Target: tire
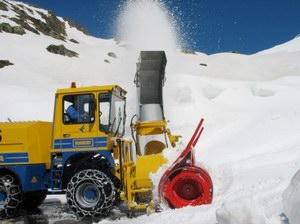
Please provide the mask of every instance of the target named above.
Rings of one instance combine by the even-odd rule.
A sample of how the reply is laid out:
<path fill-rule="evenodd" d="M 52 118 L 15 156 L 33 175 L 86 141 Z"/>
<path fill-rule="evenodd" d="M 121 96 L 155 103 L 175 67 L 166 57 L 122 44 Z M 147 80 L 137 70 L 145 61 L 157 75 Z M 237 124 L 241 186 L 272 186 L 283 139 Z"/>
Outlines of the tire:
<path fill-rule="evenodd" d="M 4 175 L 0 175 L 0 219 L 5 219 L 13 217 L 16 213 L 20 206 L 22 202 L 22 193 L 17 179 L 13 176 L 9 174 L 2 174 Z"/>
<path fill-rule="evenodd" d="M 68 184 L 66 193 L 67 201 L 70 207 L 75 214 L 80 218 L 87 218 L 104 217 L 108 215 L 112 208 L 114 204 L 116 196 L 116 190 L 114 184 L 111 180 L 106 174 L 101 171 L 94 169 L 88 169 L 77 172 L 71 179 Z"/>
<path fill-rule="evenodd" d="M 47 191 L 33 191 L 35 192 L 30 192 L 24 193 L 23 200 L 22 208 L 28 211 L 31 211 L 37 209 L 37 207 L 41 205 L 44 201 L 47 195 Z"/>

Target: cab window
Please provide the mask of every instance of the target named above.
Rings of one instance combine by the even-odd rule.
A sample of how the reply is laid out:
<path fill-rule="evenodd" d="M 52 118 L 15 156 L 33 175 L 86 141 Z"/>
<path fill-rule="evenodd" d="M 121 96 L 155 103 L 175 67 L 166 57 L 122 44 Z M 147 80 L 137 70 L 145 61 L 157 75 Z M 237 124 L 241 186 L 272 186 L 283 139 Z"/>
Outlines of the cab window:
<path fill-rule="evenodd" d="M 99 120 L 100 122 L 100 131 L 107 133 L 109 133 L 109 129 L 110 113 L 110 108 L 111 94 L 105 93 L 107 94 L 100 94 L 99 101 L 99 106 L 100 110 L 99 114 L 100 118 Z"/>
<path fill-rule="evenodd" d="M 81 95 L 67 95 L 63 97 L 63 123 L 66 124 L 74 124 L 89 123 L 93 123 L 95 119 L 94 120 L 95 109 L 94 102 L 95 102 L 94 98 L 92 94 L 83 94 Z"/>
<path fill-rule="evenodd" d="M 122 136 L 124 135 L 125 127 L 124 128 L 125 124 L 125 100 L 121 98 L 114 95 L 112 95 L 111 104 L 111 119 L 110 117 L 111 125 L 111 129 L 114 136 Z"/>
<path fill-rule="evenodd" d="M 115 136 L 121 136 L 124 134 L 125 128 L 124 129 L 125 121 L 125 100 L 111 93 L 102 93 L 104 94 L 100 94 L 99 100 L 100 116 L 100 123 L 99 128 L 100 126 L 100 131 L 107 133 L 112 133 L 114 137 Z"/>

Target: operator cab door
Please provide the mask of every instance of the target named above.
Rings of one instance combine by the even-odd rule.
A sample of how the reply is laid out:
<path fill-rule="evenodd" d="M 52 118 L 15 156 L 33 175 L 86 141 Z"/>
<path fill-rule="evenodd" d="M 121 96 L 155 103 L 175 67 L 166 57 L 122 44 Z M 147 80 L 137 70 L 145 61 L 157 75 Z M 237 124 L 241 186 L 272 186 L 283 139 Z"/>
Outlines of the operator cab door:
<path fill-rule="evenodd" d="M 106 92 L 108 93 L 100 93 L 99 96 L 99 108 L 100 121 L 99 126 L 100 134 L 108 134 L 114 137 L 122 137 L 124 136 L 125 126 L 125 121 L 126 117 L 125 108 L 126 104 L 125 103 L 125 98 L 114 94 L 110 92 Z"/>
<path fill-rule="evenodd" d="M 55 145 L 57 146 L 59 144 L 61 149 L 65 150 L 72 149 L 81 149 L 85 148 L 87 149 L 91 149 L 96 146 L 96 142 L 95 142 L 98 132 L 96 117 L 95 115 L 96 111 L 96 102 L 94 94 L 89 93 L 85 94 L 74 94 L 64 95 L 62 98 L 62 119 L 61 138 L 56 140 Z"/>

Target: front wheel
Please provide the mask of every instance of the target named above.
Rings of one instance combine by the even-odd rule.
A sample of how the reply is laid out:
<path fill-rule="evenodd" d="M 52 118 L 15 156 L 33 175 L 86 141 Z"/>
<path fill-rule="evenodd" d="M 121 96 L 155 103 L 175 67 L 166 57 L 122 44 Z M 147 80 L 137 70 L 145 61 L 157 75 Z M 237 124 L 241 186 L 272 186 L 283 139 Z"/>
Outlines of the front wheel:
<path fill-rule="evenodd" d="M 18 183 L 18 180 L 16 178 L 9 174 L 3 174 L 5 175 L 0 175 L 0 219 L 5 219 L 10 218 L 14 216 L 19 207 L 22 202 L 22 193 Z"/>
<path fill-rule="evenodd" d="M 89 218 L 105 216 L 109 213 L 113 206 L 116 196 L 116 190 L 114 185 L 110 178 L 104 173 L 98 170 L 94 169 L 87 169 L 81 171 L 77 173 L 73 176 L 68 184 L 66 193 L 67 201 L 73 212 L 80 218 Z"/>

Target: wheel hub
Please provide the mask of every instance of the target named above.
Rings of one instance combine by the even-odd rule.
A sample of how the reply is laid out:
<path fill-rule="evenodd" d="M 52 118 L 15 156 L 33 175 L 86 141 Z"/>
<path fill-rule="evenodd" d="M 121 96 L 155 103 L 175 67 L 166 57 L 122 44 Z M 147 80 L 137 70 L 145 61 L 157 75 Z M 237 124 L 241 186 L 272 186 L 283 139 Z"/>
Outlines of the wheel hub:
<path fill-rule="evenodd" d="M 182 183 L 178 184 L 177 190 L 177 194 L 183 198 L 183 199 L 187 200 L 191 200 L 195 199 L 199 197 L 201 193 L 201 186 L 191 179 L 186 179 L 188 180 L 183 180 Z"/>
<path fill-rule="evenodd" d="M 85 194 L 84 196 L 87 201 L 89 201 L 93 202 L 95 200 L 96 194 L 95 190 L 93 189 L 88 188 L 84 190 L 84 194 Z"/>
<path fill-rule="evenodd" d="M 97 205 L 97 204 L 100 199 L 100 192 L 98 188 L 95 184 L 91 183 L 86 183 L 79 186 L 76 191 L 77 198 L 77 202 L 82 206 L 84 207 L 91 208 Z"/>

